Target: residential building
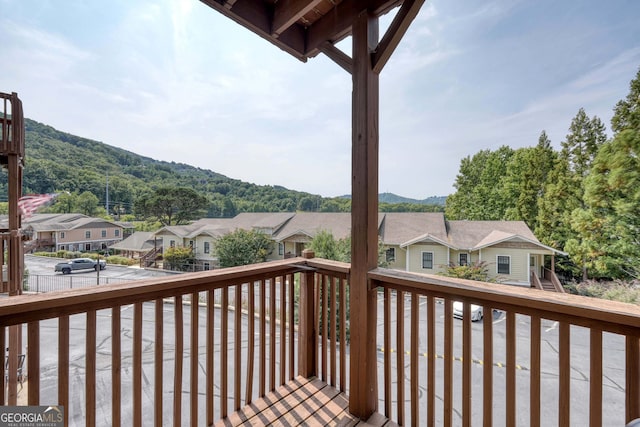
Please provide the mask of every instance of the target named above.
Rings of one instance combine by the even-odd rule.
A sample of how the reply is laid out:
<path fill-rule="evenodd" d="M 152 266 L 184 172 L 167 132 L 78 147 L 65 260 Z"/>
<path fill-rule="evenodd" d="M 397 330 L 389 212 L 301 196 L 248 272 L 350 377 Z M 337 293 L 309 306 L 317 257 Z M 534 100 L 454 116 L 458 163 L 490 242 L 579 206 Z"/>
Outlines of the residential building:
<path fill-rule="evenodd" d="M 114 244 L 123 240 L 133 228 L 132 224 L 90 217 L 75 213 L 73 214 L 36 214 L 24 221 L 23 228 L 25 234 L 30 235 L 30 239 L 25 246 L 25 252 L 44 251 L 56 251 L 61 250 L 85 252 L 103 250 Z"/>
<path fill-rule="evenodd" d="M 468 264 L 482 262 L 487 266 L 489 277 L 501 283 L 530 287 L 534 284 L 533 272 L 539 279 L 545 276 L 544 265 L 550 263 L 553 256 L 562 252 L 542 244 L 523 221 L 446 221 L 442 213 L 380 213 L 378 217 L 378 236 L 384 246 L 386 262 L 389 268 L 419 273 L 442 274 L 450 264 Z M 204 218 L 189 225 L 165 227 L 155 233 L 164 248 L 179 246 L 194 248 L 197 270 L 208 270 L 219 266 L 214 249 L 216 239 L 236 229 L 256 230 L 266 234 L 274 241 L 274 248 L 266 259 L 271 260 L 300 256 L 314 236 L 323 230 L 330 232 L 336 239 L 349 238 L 351 231 L 351 215 L 347 213 L 242 213 L 233 218 Z"/>

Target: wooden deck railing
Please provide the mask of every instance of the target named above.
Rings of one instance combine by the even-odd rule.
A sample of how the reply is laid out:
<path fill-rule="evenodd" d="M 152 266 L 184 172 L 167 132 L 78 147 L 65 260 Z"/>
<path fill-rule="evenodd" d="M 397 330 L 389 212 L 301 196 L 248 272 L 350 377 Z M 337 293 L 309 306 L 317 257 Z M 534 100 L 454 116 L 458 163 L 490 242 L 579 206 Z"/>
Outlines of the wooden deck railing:
<path fill-rule="evenodd" d="M 26 324 L 28 404 L 64 404 L 66 417 L 96 426 L 99 415 L 109 414 L 103 425 L 143 425 L 143 417 L 154 418 L 154 425 L 204 425 L 224 417 L 298 375 L 315 376 L 349 394 L 349 292 L 349 265 L 325 260 L 297 258 L 244 267 L 186 274 L 137 282 L 0 300 L 0 349 L 7 344 L 5 327 Z M 378 392 L 380 413 L 404 425 L 473 425 L 520 425 L 567 425 L 580 420 L 584 410 L 591 426 L 620 424 L 640 416 L 640 308 L 631 305 L 506 286 L 377 269 L 368 273 L 371 288 L 378 288 Z M 10 377 L 8 387 L 3 377 L 0 387 L 0 402 L 15 404 L 16 384 Z M 484 321 L 471 324 L 471 303 L 483 306 Z M 454 301 L 463 301 L 463 320 L 453 319 Z M 83 390 L 72 400 L 70 390 Z"/>
<path fill-rule="evenodd" d="M 65 416 L 96 426 L 97 413 L 110 415 L 107 425 L 142 425 L 143 414 L 153 414 L 155 425 L 166 425 L 169 419 L 177 426 L 210 424 L 296 376 L 297 351 L 296 302 L 301 271 L 309 270 L 299 258 L 251 266 L 181 275 L 164 278 L 36 295 L 24 295 L 0 300 L 0 349 L 5 345 L 5 327 L 26 324 L 28 405 L 59 404 L 65 406 Z M 7 387 L 3 376 L 0 386 L 0 402 L 16 405 L 16 382 Z M 71 400 L 70 390 L 85 390 Z M 201 309 L 194 311 L 196 301 Z"/>
<path fill-rule="evenodd" d="M 383 386 L 380 392 L 386 416 L 402 424 L 423 425 L 468 426 L 480 418 L 483 425 L 570 425 L 571 417 L 586 414 L 581 425 L 621 425 L 640 416 L 640 306 L 514 287 L 378 269 L 368 273 L 373 285 L 383 288 L 384 306 L 383 333 Z M 471 326 L 471 304 L 483 306 L 484 318 L 482 324 Z M 463 321 L 453 320 L 453 301 L 463 301 Z M 425 318 L 426 327 L 420 327 Z M 608 404 L 603 408 L 606 396 Z"/>

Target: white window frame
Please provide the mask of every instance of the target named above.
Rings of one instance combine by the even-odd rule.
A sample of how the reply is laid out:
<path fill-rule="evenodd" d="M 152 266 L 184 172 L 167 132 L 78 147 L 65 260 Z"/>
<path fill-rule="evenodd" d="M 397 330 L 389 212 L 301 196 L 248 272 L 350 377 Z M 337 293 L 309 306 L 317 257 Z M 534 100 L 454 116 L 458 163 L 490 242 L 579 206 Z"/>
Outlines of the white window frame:
<path fill-rule="evenodd" d="M 65 238 L 65 232 L 63 231 L 64 232 L 60 232 L 60 238 L 63 239 Z"/>
<path fill-rule="evenodd" d="M 396 258 L 396 248 L 394 247 L 389 247 L 391 248 L 387 248 L 385 252 L 385 258 L 386 262 L 395 262 Z"/>
<path fill-rule="evenodd" d="M 204 242 L 203 243 L 203 251 L 205 254 L 209 254 L 210 252 L 210 242 L 206 241 Z"/>
<path fill-rule="evenodd" d="M 203 265 L 203 270 L 205 271 L 209 271 L 210 269 L 210 263 L 208 262 L 204 262 Z"/>
<path fill-rule="evenodd" d="M 92 231 L 88 230 L 86 231 L 85 232 L 85 239 L 90 239 L 91 237 L 91 232 Z"/>
<path fill-rule="evenodd" d="M 107 231 L 108 230 L 105 229 L 101 230 L 101 236 L 102 238 L 106 238 L 107 236 Z"/>
<path fill-rule="evenodd" d="M 174 240 L 170 240 L 169 245 L 171 248 L 175 248 L 176 245 L 176 241 Z"/>
<path fill-rule="evenodd" d="M 496 258 L 496 272 L 497 274 L 501 274 L 510 275 L 511 273 L 511 256 L 509 255 L 497 255 Z M 508 272 L 501 272 L 500 269 L 501 265 L 505 265 L 504 263 L 500 264 L 500 258 L 506 258 L 508 262 L 506 265 L 508 269 Z"/>
<path fill-rule="evenodd" d="M 115 237 L 119 237 L 120 235 L 120 231 L 119 229 L 115 229 L 114 231 L 114 235 Z"/>
<path fill-rule="evenodd" d="M 428 269 L 433 270 L 435 263 L 435 256 L 433 251 L 422 251 L 421 254 L 422 269 Z M 431 266 L 429 267 L 425 267 L 425 255 L 430 253 L 431 257 L 430 262 Z"/>
<path fill-rule="evenodd" d="M 460 266 L 467 265 L 468 267 L 469 263 L 469 254 L 467 253 L 459 253 L 458 259 L 458 263 Z M 466 259 L 463 265 L 463 263 L 462 259 L 463 255 Z"/>

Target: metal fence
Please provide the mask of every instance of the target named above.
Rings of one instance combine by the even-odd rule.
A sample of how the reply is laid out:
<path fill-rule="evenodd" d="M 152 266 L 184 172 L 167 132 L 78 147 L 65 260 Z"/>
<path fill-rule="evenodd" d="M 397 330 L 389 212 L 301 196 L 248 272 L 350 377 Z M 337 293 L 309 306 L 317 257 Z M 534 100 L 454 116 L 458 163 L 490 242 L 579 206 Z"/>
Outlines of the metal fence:
<path fill-rule="evenodd" d="M 93 277 L 68 275 L 29 275 L 24 291 L 29 292 L 41 293 L 78 288 L 121 283 L 133 280 L 129 279 L 106 277 L 100 277 L 98 282 L 98 278 L 94 276 Z"/>

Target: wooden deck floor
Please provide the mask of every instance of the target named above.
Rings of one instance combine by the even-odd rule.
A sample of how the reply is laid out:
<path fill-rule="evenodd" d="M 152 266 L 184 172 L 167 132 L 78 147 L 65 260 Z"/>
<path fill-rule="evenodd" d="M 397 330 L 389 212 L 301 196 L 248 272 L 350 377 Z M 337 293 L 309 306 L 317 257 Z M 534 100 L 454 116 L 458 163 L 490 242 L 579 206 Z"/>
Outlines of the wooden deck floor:
<path fill-rule="evenodd" d="M 318 379 L 306 379 L 302 377 L 297 377 L 264 397 L 248 405 L 216 423 L 215 426 L 301 426 L 349 426 L 372 427 L 393 426 L 395 423 L 389 423 L 385 417 L 377 413 L 372 415 L 370 419 L 365 422 L 353 417 L 348 411 L 348 397 L 337 390 Z"/>

